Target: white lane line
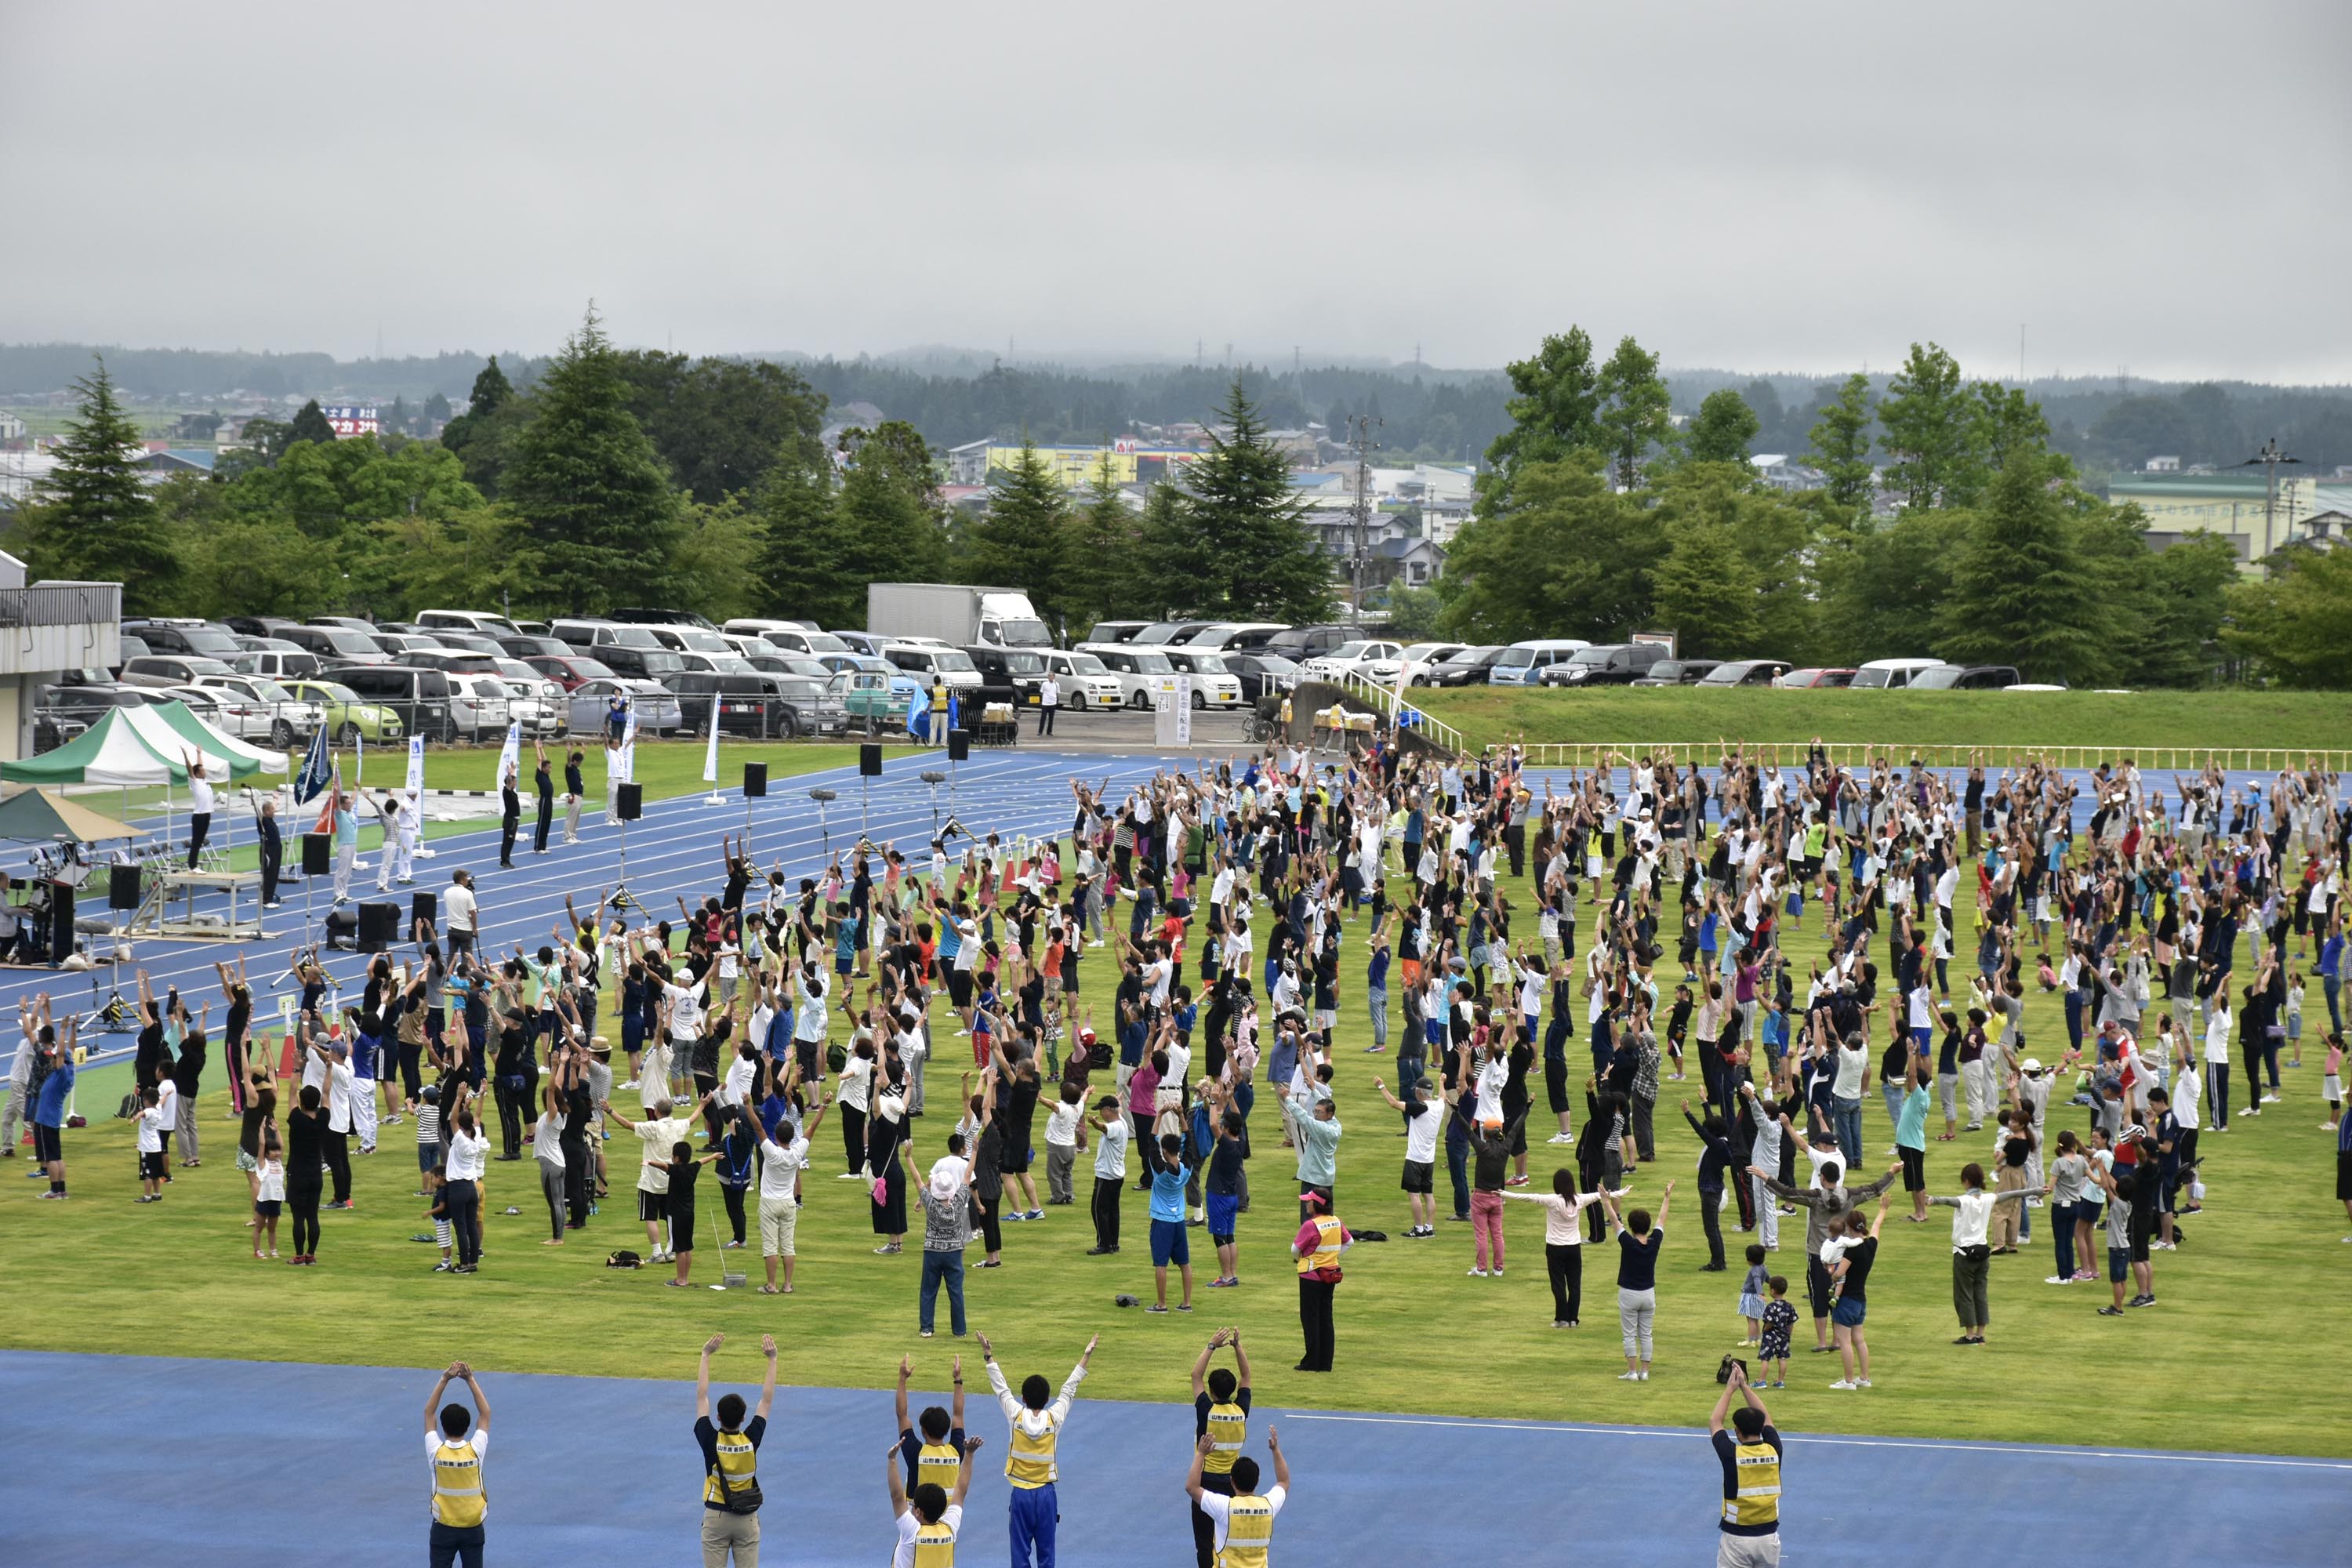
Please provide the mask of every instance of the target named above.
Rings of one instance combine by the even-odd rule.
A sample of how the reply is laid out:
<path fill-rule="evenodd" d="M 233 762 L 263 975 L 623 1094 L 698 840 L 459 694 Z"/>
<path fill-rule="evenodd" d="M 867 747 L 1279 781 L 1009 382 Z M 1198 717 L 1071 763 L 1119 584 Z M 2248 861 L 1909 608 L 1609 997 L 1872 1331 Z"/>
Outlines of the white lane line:
<path fill-rule="evenodd" d="M 2158 1450 L 2138 1451 L 1948 1442 L 1933 1439 L 1884 1439 L 1784 1434 L 1784 1443 L 1815 1446 L 1838 1446 L 2074 1458 L 2119 1459 L 2137 1463 L 2162 1462 L 2301 1468 L 2352 1473 L 2352 1462 L 2254 1456 L 2202 1455 Z M 1673 1427 L 1626 1427 L 1309 1413 L 1286 1411 L 1281 1419 L 1454 1428 L 1506 1433 L 1530 1432 L 1579 1436 L 1688 1438 L 1706 1436 L 1706 1433 Z"/>

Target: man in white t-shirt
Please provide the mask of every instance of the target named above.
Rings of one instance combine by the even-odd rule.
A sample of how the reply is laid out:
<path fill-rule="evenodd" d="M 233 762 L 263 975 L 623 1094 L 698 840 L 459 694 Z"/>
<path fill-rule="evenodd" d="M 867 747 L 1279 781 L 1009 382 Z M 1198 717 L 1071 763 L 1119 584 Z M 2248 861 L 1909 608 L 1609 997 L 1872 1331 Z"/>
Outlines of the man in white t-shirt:
<path fill-rule="evenodd" d="M 1252 1561 L 1265 1562 L 1274 1522 L 1286 1502 L 1290 1477 L 1276 1429 L 1269 1425 L 1265 1436 L 1276 1475 L 1276 1485 L 1261 1496 L 1256 1490 L 1260 1474 L 1256 1460 L 1245 1455 L 1234 1459 L 1229 1473 L 1231 1494 L 1209 1490 L 1203 1483 L 1203 1461 L 1216 1441 L 1211 1433 L 1200 1435 L 1185 1489 L 1196 1507 L 1212 1521 L 1214 1531 L 1213 1557 L 1222 1563 L 1230 1543 L 1238 1558 L 1244 1550 Z"/>
<path fill-rule="evenodd" d="M 767 1137 L 760 1144 L 759 1226 L 767 1278 L 760 1293 L 792 1293 L 796 1252 L 794 1240 L 801 1174 L 810 1163 L 810 1135 L 822 1121 L 826 1107 L 821 1103 L 814 1108 L 806 1124 L 796 1130 L 789 1121 L 779 1123 L 779 1131 L 787 1142 Z M 782 1262 L 782 1284 L 778 1283 L 779 1258 Z"/>
<path fill-rule="evenodd" d="M 952 1494 L 934 1481 L 918 1484 L 909 1494 L 902 1479 L 906 1463 L 899 1439 L 894 1438 L 886 1451 L 886 1474 L 896 1521 L 897 1535 L 890 1568 L 914 1568 L 918 1562 L 950 1561 L 964 1516 L 964 1503 L 972 1473 L 972 1455 L 982 1446 L 981 1437 L 966 1437 Z"/>
<path fill-rule="evenodd" d="M 606 1117 L 638 1136 L 643 1145 L 640 1171 L 636 1185 L 639 1218 L 646 1226 L 650 1249 L 649 1265 L 667 1261 L 672 1255 L 664 1243 L 668 1181 L 667 1170 L 654 1162 L 669 1160 L 675 1144 L 684 1139 L 692 1124 L 690 1118 L 671 1118 L 672 1102 L 665 1094 L 651 1101 L 652 1116 L 634 1122 L 605 1102 L 601 1106 Z"/>

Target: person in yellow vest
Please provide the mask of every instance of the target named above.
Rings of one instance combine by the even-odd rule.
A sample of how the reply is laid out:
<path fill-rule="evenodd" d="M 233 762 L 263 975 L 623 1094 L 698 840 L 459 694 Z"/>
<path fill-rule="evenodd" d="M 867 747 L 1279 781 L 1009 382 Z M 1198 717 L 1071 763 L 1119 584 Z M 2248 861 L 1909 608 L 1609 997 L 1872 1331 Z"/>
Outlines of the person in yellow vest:
<path fill-rule="evenodd" d="M 1301 1205 L 1307 1215 L 1290 1246 L 1297 1268 L 1304 1353 L 1296 1370 L 1309 1372 L 1331 1372 L 1336 1345 L 1333 1312 L 1335 1292 L 1342 1278 L 1339 1258 L 1355 1240 L 1329 1210 L 1329 1199 L 1311 1185 L 1302 1194 Z"/>
<path fill-rule="evenodd" d="M 1777 1568 L 1781 1557 L 1778 1530 L 1782 1444 L 1765 1405 L 1749 1384 L 1743 1365 L 1731 1363 L 1724 1388 L 1714 1407 L 1709 1423 L 1711 1440 L 1723 1469 L 1723 1502 L 1719 1523 L 1718 1568 Z M 1735 1393 L 1745 1402 L 1740 1409 L 1730 1410 Z M 1726 1413 L 1729 1413 L 1732 1430 L 1726 1431 Z"/>
<path fill-rule="evenodd" d="M 1204 1458 L 1196 1463 L 1195 1473 L 1203 1490 L 1232 1496 L 1235 1466 L 1241 1460 L 1252 1396 L 1250 1366 L 1236 1327 L 1227 1327 L 1213 1335 L 1196 1362 L 1192 1373 L 1197 1439 L 1207 1438 L 1211 1444 Z M 1215 1524 L 1211 1515 L 1196 1504 L 1192 1511 L 1198 1568 L 1213 1568 L 1215 1557 Z M 1218 1349 L 1228 1344 L 1233 1347 L 1237 1371 L 1208 1366 Z"/>
<path fill-rule="evenodd" d="M 933 747 L 944 747 L 948 744 L 947 734 L 950 712 L 950 694 L 943 674 L 935 673 L 929 699 L 929 716 L 928 725 L 927 739 Z"/>
<path fill-rule="evenodd" d="M 461 1562 L 464 1568 L 481 1568 L 485 1538 L 486 1498 L 483 1483 L 483 1463 L 491 1415 L 489 1404 L 467 1363 L 457 1362 L 440 1375 L 425 1406 L 425 1448 L 432 1468 L 431 1521 L 428 1555 L 433 1568 L 447 1568 Z M 463 1380 L 474 1403 L 473 1414 L 458 1403 L 440 1404 L 452 1380 Z"/>
<path fill-rule="evenodd" d="M 952 1488 L 963 1462 L 965 1388 L 960 1353 L 952 1361 L 953 1411 L 935 1405 L 922 1412 L 919 1435 L 908 1419 L 908 1386 L 913 1371 L 910 1360 L 901 1356 L 896 1387 L 896 1417 L 899 1431 L 899 1447 L 906 1468 L 906 1485 L 911 1489 L 929 1480 L 945 1490 Z"/>
<path fill-rule="evenodd" d="M 1206 1512 L 1214 1523 L 1214 1568 L 1266 1568 L 1274 1521 L 1286 1502 L 1290 1476 L 1275 1428 L 1269 1425 L 1266 1436 L 1276 1484 L 1263 1495 L 1256 1490 L 1261 1473 L 1255 1460 L 1245 1456 L 1234 1459 L 1231 1473 L 1232 1493 L 1228 1495 L 1209 1489 L 1204 1484 L 1204 1462 L 1216 1451 L 1213 1434 L 1200 1436 L 1185 1488 L 1196 1509 Z"/>
<path fill-rule="evenodd" d="M 714 1334 L 702 1348 L 698 1380 L 695 1433 L 704 1465 L 702 1549 L 704 1568 L 727 1568 L 731 1555 L 733 1568 L 757 1568 L 760 1532 L 756 1453 L 764 1436 L 774 1396 L 777 1370 L 777 1346 L 772 1335 L 762 1335 L 765 1373 L 760 1402 L 748 1423 L 745 1419 L 745 1402 L 740 1394 L 729 1393 L 718 1401 L 716 1427 L 709 1396 L 710 1360 L 724 1342 L 725 1334 Z"/>
<path fill-rule="evenodd" d="M 1012 1568 L 1031 1568 L 1034 1553 L 1034 1568 L 1054 1568 L 1055 1535 L 1058 1520 L 1056 1445 L 1076 1389 L 1084 1379 L 1100 1335 L 1091 1338 L 1057 1395 L 1049 1401 L 1050 1385 L 1043 1375 L 1033 1373 L 1025 1378 L 1018 1399 L 1013 1393 L 986 1335 L 974 1331 L 989 1372 L 992 1387 L 1010 1425 L 1010 1442 L 1005 1472 L 1010 1485 L 1009 1515 Z"/>
<path fill-rule="evenodd" d="M 890 1568 L 953 1568 L 956 1542 L 964 1515 L 964 1504 L 972 1473 L 971 1457 L 982 1446 L 981 1438 L 965 1438 L 951 1489 L 933 1480 L 920 1481 L 909 1491 L 901 1480 L 901 1451 L 896 1440 L 886 1452 L 886 1478 L 896 1518 L 898 1533 Z"/>

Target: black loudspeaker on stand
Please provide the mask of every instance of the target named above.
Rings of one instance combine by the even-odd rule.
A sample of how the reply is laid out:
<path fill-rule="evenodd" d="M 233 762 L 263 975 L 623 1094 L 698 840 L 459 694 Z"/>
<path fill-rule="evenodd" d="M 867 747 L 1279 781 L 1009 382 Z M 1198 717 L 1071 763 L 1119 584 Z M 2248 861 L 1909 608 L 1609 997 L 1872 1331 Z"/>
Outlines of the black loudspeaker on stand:
<path fill-rule="evenodd" d="M 119 865 L 109 868 L 109 909 L 118 910 L 137 910 L 142 900 L 142 868 L 134 865 Z"/>
<path fill-rule="evenodd" d="M 412 930 L 416 921 L 437 921 L 437 895 L 431 891 L 416 891 L 412 894 L 411 915 Z"/>
<path fill-rule="evenodd" d="M 331 873 L 332 847 L 331 836 L 323 833 L 307 833 L 301 836 L 301 869 L 305 877 L 326 877 Z"/>
<path fill-rule="evenodd" d="M 748 762 L 744 764 L 742 793 L 747 799 L 763 798 L 767 795 L 768 765 L 761 762 Z"/>
<path fill-rule="evenodd" d="M 393 901 L 371 901 L 360 904 L 357 935 L 359 950 L 363 952 L 382 952 L 397 942 L 400 907 Z"/>
<path fill-rule="evenodd" d="M 616 802 L 619 819 L 625 822 L 641 819 L 643 803 L 642 785 L 635 782 L 624 782 L 617 786 Z"/>
<path fill-rule="evenodd" d="M 970 760 L 971 734 L 968 729 L 959 728 L 948 731 L 949 757 L 951 762 L 959 763 Z"/>
<path fill-rule="evenodd" d="M 863 742 L 860 747 L 860 776 L 866 778 L 877 778 L 883 776 L 883 764 L 882 745 L 875 742 Z"/>

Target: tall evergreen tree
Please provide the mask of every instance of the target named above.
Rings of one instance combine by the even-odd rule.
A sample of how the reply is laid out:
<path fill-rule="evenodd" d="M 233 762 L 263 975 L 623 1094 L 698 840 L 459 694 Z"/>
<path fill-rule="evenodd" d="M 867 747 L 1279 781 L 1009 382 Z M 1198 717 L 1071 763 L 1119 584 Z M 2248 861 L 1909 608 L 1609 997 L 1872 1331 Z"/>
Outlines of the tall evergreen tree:
<path fill-rule="evenodd" d="M 1259 413 L 1236 377 L 1218 415 L 1228 434 L 1212 437 L 1212 450 L 1185 469 L 1176 556 L 1183 575 L 1167 585 L 1172 598 L 1207 617 L 1308 622 L 1328 614 L 1332 602 L 1330 560 L 1316 547 L 1293 491 L 1287 458 L 1270 442 Z"/>
<path fill-rule="evenodd" d="M 1641 482 L 1643 462 L 1653 451 L 1668 446 L 1674 438 L 1670 394 L 1659 372 L 1659 356 L 1643 349 L 1631 335 L 1624 337 L 1598 374 L 1595 386 L 1602 404 L 1598 418 L 1603 447 L 1612 463 L 1618 488 L 1632 490 Z"/>
<path fill-rule="evenodd" d="M 2028 681 L 2079 682 L 2093 675 L 2113 653 L 2105 646 L 2109 613 L 2078 537 L 2078 525 L 2053 488 L 2050 462 L 2019 452 L 2006 464 L 1973 520 L 1952 569 L 1951 589 L 1937 608 L 1936 654 L 1953 662 L 2013 664 Z"/>
<path fill-rule="evenodd" d="M 1835 400 L 1821 409 L 1820 416 L 1810 431 L 1811 445 L 1806 461 L 1824 473 L 1829 498 L 1842 508 L 1863 509 L 1869 505 L 1874 485 L 1871 426 L 1874 417 L 1867 376 L 1856 372 L 1843 384 Z"/>
<path fill-rule="evenodd" d="M 1978 406 L 1962 385 L 1960 367 L 1949 353 L 1932 342 L 1912 345 L 1902 369 L 1892 379 L 1877 411 L 1885 447 L 1891 457 L 1886 480 L 1907 510 L 1968 501 L 1977 462 Z"/>
<path fill-rule="evenodd" d="M 1527 466 L 1561 461 L 1581 447 L 1601 451 L 1605 441 L 1597 418 L 1601 405 L 1591 337 L 1581 327 L 1572 326 L 1567 333 L 1547 335 L 1535 359 L 1509 363 L 1505 370 L 1515 395 L 1506 405 L 1512 424 L 1494 439 L 1486 455 L 1489 471 L 1478 477 L 1480 514 L 1496 514 L 1509 504 L 1511 489 L 1519 471 Z"/>
<path fill-rule="evenodd" d="M 1063 589 L 1066 574 L 1066 534 L 1070 510 L 1065 489 L 1056 473 L 1043 460 L 1034 444 L 1025 438 L 1012 468 L 992 474 L 986 512 L 965 531 L 967 580 L 976 584 L 1022 589 L 1049 623 L 1065 611 Z"/>
<path fill-rule="evenodd" d="M 1133 606 L 1134 585 L 1143 572 L 1141 531 L 1135 514 L 1119 489 L 1108 452 L 1097 462 L 1084 506 L 1070 511 L 1065 519 L 1061 560 L 1059 606 L 1072 637 L 1082 634 L 1097 620 L 1121 616 Z M 1175 497 L 1174 487 L 1163 484 L 1154 488 Z"/>
<path fill-rule="evenodd" d="M 306 402 L 292 419 L 289 441 L 308 441 L 323 445 L 337 440 L 336 433 L 315 398 Z"/>
<path fill-rule="evenodd" d="M 504 498 L 525 528 L 529 561 L 540 601 L 559 612 L 579 616 L 636 601 L 656 590 L 677 525 L 680 507 L 665 465 L 627 408 L 628 387 L 619 370 L 614 352 L 593 309 L 539 384 L 533 416 L 520 432 L 502 485 Z"/>
<path fill-rule="evenodd" d="M 814 464 L 778 464 L 762 481 L 756 503 L 764 545 L 758 570 L 768 598 L 763 613 L 844 626 L 863 623 L 865 580 L 858 577 L 845 532 L 846 523 L 835 509 L 831 464 L 827 461 Z"/>
<path fill-rule="evenodd" d="M 20 516 L 12 542 L 36 575 L 67 580 L 121 583 L 124 614 L 168 613 L 183 571 L 175 542 L 135 463 L 142 451 L 142 431 L 123 412 L 102 358 L 94 372 L 74 383 L 80 396 L 79 413 L 57 452 L 57 465 Z"/>
<path fill-rule="evenodd" d="M 1747 465 L 1750 456 L 1749 448 L 1761 426 L 1758 416 L 1739 393 L 1725 387 L 1706 395 L 1685 433 L 1685 456 L 1690 460 Z"/>

